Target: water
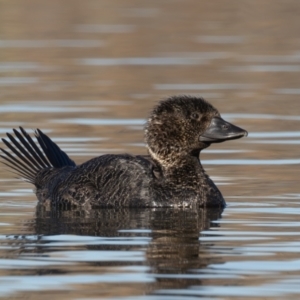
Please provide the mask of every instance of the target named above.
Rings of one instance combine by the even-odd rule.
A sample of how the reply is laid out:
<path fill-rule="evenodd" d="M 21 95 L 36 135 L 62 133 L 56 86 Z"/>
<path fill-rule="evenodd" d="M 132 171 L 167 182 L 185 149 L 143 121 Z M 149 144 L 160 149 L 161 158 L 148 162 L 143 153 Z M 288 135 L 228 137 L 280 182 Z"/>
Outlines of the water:
<path fill-rule="evenodd" d="M 279 1 L 256 0 L 249 2 L 232 0 L 198 1 L 194 0 L 134 1 L 124 0 L 76 1 L 15 0 L 0 3 L 0 137 L 20 125 L 30 130 L 39 127 L 48 134 L 78 163 L 105 153 L 121 153 L 146 154 L 143 139 L 143 126 L 151 108 L 162 98 L 174 94 L 186 94 L 202 96 L 213 103 L 226 119 L 250 131 L 247 138 L 211 146 L 201 154 L 203 164 L 224 195 L 228 205 L 224 211 L 212 210 L 131 209 L 63 212 L 52 214 L 38 207 L 30 185 L 17 179 L 4 167 L 0 168 L 0 298 L 63 299 L 131 299 L 135 300 L 178 299 L 298 299 L 300 292 L 300 201 L 299 184 L 300 104 L 299 100 L 300 42 L 298 37 L 300 5 L 297 0 Z"/>

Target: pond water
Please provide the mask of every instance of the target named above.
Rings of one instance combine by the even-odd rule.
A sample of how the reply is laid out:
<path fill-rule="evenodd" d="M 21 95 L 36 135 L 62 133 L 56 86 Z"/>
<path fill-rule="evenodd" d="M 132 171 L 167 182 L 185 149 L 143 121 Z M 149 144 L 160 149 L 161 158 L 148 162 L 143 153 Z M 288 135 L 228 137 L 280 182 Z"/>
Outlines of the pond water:
<path fill-rule="evenodd" d="M 132 209 L 64 212 L 52 214 L 38 208 L 32 186 L 15 178 L 3 165 L 0 170 L 0 297 L 20 299 L 87 299 L 164 299 L 300 299 L 300 188 L 299 183 L 300 145 L 300 47 L 299 26 L 300 2 L 296 0 L 255 0 L 251 1 L 229 0 L 202 1 L 194 0 L 96 0 L 78 1 L 15 0 L 0 2 L 0 137 L 20 125 L 29 130 L 39 127 L 48 134 L 78 163 L 105 153 L 121 153 L 146 154 L 143 139 L 143 126 L 152 107 L 162 98 L 176 94 L 201 95 L 217 107 L 224 118 L 250 131 L 247 138 L 211 146 L 200 155 L 204 167 L 223 193 L 228 205 L 224 211 L 212 210 Z"/>

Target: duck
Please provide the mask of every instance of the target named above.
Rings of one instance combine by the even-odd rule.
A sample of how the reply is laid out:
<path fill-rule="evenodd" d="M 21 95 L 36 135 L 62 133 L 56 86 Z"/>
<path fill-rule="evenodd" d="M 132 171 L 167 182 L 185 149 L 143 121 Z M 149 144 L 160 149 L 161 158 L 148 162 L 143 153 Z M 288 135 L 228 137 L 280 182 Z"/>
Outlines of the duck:
<path fill-rule="evenodd" d="M 145 125 L 145 142 L 148 153 L 143 155 L 119 154 L 107 154 L 96 157 L 78 165 L 55 143 L 39 129 L 35 130 L 34 134 L 36 141 L 28 134 L 24 128 L 13 129 L 14 135 L 7 132 L 7 138 L 1 139 L 8 149 L 0 148 L 1 152 L 2 163 L 7 166 L 20 177 L 24 180 L 34 185 L 38 204 L 54 209 L 122 207 L 172 207 L 176 208 L 197 207 L 213 207 L 224 208 L 226 203 L 220 191 L 204 170 L 200 160 L 200 152 L 212 144 L 241 138 L 247 135 L 247 131 L 235 125 L 224 120 L 217 109 L 203 98 L 183 95 L 169 97 L 159 102 L 153 109 Z"/>

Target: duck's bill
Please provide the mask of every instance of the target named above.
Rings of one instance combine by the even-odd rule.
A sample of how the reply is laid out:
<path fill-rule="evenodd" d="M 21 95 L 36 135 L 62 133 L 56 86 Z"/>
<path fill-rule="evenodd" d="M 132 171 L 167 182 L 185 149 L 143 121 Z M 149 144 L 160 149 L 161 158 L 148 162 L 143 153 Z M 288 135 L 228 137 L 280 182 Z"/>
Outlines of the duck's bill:
<path fill-rule="evenodd" d="M 214 117 L 206 131 L 200 136 L 200 141 L 204 142 L 213 143 L 219 143 L 227 140 L 231 140 L 241 138 L 248 135 L 247 131 L 232 124 L 228 122 L 227 122 L 220 117 Z"/>

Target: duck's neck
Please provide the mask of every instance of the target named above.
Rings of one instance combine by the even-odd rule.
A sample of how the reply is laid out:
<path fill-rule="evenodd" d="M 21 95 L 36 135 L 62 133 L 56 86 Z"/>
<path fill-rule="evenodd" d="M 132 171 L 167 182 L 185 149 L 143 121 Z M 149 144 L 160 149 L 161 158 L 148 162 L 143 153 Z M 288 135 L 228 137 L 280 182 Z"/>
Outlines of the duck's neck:
<path fill-rule="evenodd" d="M 200 162 L 199 158 L 200 150 L 194 153 L 190 153 L 185 155 L 178 155 L 174 154 L 165 156 L 163 158 L 158 155 L 154 154 L 149 148 L 149 153 L 154 160 L 160 165 L 165 179 L 174 183 L 175 184 L 182 184 L 184 181 L 190 185 L 199 185 L 199 182 L 202 182 L 208 178 Z"/>
<path fill-rule="evenodd" d="M 207 177 L 198 157 L 192 156 L 186 156 L 178 159 L 173 162 L 173 164 L 168 167 L 163 169 L 166 176 L 174 181 L 180 180 L 180 181 L 184 180 L 189 182 L 192 183 L 195 181 L 198 185 L 200 180 L 201 181 L 205 178 Z"/>

